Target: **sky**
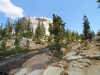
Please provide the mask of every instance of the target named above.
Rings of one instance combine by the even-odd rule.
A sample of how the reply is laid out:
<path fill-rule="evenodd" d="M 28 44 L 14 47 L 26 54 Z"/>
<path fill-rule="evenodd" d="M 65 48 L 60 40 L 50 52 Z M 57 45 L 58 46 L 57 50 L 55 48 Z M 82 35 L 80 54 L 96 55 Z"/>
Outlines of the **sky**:
<path fill-rule="evenodd" d="M 50 18 L 52 18 L 52 14 L 55 14 L 61 17 L 64 22 L 66 22 L 65 29 L 67 29 L 67 28 L 71 30 L 78 31 L 80 33 L 84 32 L 83 31 L 83 18 L 84 14 L 86 15 L 90 23 L 91 29 L 92 31 L 93 29 L 96 33 L 100 28 L 100 9 L 98 9 L 99 4 L 95 1 L 97 0 L 0 0 L 0 24 L 2 23 L 6 23 L 7 19 L 7 18 L 11 18 L 13 20 L 26 16 L 30 16 L 34 17 L 34 16 L 38 17 L 40 16 Z"/>

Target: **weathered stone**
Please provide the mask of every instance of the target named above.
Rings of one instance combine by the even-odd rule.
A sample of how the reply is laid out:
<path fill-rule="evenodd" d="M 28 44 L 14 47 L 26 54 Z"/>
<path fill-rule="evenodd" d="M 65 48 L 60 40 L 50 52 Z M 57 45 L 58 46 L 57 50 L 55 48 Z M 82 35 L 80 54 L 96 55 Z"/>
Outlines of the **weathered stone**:
<path fill-rule="evenodd" d="M 79 59 L 76 61 L 80 62 L 83 62 L 83 59 Z"/>
<path fill-rule="evenodd" d="M 81 56 L 71 56 L 67 58 L 68 62 L 70 60 L 81 59 L 83 57 Z"/>
<path fill-rule="evenodd" d="M 90 55 L 86 55 L 87 58 L 92 59 L 99 59 L 100 57 L 99 53 L 97 54 L 93 53 L 95 54 Z"/>
<path fill-rule="evenodd" d="M 67 71 L 68 75 L 84 75 L 83 72 L 79 71 Z"/>
<path fill-rule="evenodd" d="M 67 53 L 64 57 L 67 58 L 76 54 L 76 52 L 71 52 Z"/>
<path fill-rule="evenodd" d="M 87 64 L 91 65 L 91 61 L 88 59 L 84 59 L 83 62 L 85 63 L 89 63 Z"/>
<path fill-rule="evenodd" d="M 24 68 L 22 69 L 13 75 L 25 75 L 27 71 L 27 68 Z"/>
<path fill-rule="evenodd" d="M 29 75 L 42 75 L 44 71 L 45 70 L 34 70 L 34 71 L 28 74 Z"/>
<path fill-rule="evenodd" d="M 72 51 L 77 50 L 78 50 L 78 49 L 80 46 L 80 44 L 77 45 L 72 47 Z"/>
<path fill-rule="evenodd" d="M 75 64 L 78 64 L 78 61 L 74 61 L 71 63 Z"/>
<path fill-rule="evenodd" d="M 44 72 L 42 75 L 59 75 L 63 72 L 61 71 L 64 71 L 64 69 L 59 67 L 53 67 L 49 66 Z"/>
<path fill-rule="evenodd" d="M 79 64 L 78 66 L 81 70 L 82 68 L 83 70 L 84 66 Z"/>
<path fill-rule="evenodd" d="M 85 67 L 89 67 L 89 64 L 87 63 L 79 63 Z"/>
<path fill-rule="evenodd" d="M 92 54 L 96 55 L 100 55 L 100 52 L 95 52 Z"/>
<path fill-rule="evenodd" d="M 71 66 L 75 67 L 78 67 L 78 64 L 74 64 Z"/>
<path fill-rule="evenodd" d="M 50 34 L 48 29 L 49 27 L 49 23 L 52 23 L 54 21 L 50 18 L 42 17 L 25 17 L 27 22 L 28 21 L 30 20 L 31 24 L 30 23 L 31 29 L 32 31 L 33 29 L 34 34 L 36 29 L 38 25 L 39 22 L 42 26 L 42 22 L 43 23 L 45 28 L 45 35 L 49 36 L 49 34 Z"/>

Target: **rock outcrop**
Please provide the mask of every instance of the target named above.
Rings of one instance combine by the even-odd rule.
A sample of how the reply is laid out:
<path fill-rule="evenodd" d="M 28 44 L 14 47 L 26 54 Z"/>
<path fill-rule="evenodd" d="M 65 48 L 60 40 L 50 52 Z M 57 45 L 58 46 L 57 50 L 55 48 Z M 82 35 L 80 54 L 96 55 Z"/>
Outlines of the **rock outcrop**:
<path fill-rule="evenodd" d="M 61 71 L 64 71 L 64 69 L 59 67 L 53 67 L 49 66 L 44 72 L 42 75 L 59 75 L 63 72 Z"/>
<path fill-rule="evenodd" d="M 30 20 L 30 24 L 32 29 L 34 32 L 35 34 L 35 31 L 39 23 L 42 24 L 42 22 L 45 28 L 45 35 L 49 35 L 49 29 L 48 31 L 49 26 L 50 25 L 48 24 L 53 22 L 51 18 L 39 17 L 26 17 L 25 16 L 26 20 Z"/>

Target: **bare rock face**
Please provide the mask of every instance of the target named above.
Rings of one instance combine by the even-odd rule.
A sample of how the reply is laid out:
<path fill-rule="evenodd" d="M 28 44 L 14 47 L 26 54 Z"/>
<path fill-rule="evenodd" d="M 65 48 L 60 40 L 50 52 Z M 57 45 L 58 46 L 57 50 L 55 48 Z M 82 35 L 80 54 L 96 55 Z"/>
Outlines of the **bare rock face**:
<path fill-rule="evenodd" d="M 67 71 L 68 73 L 68 75 L 84 75 L 83 72 L 79 71 Z"/>
<path fill-rule="evenodd" d="M 13 75 L 25 75 L 27 72 L 27 68 L 24 68 L 22 69 Z"/>
<path fill-rule="evenodd" d="M 44 71 L 43 69 L 41 70 L 35 70 L 32 72 L 27 75 L 42 75 Z"/>
<path fill-rule="evenodd" d="M 34 32 L 35 34 L 35 30 L 40 22 L 40 24 L 44 23 L 43 24 L 45 28 L 45 34 L 48 35 L 49 35 L 49 29 L 48 31 L 49 26 L 50 25 L 48 24 L 53 22 L 51 18 L 39 17 L 26 17 L 26 20 L 30 20 L 30 24 L 32 29 Z"/>
<path fill-rule="evenodd" d="M 85 67 L 82 65 L 78 65 L 79 68 L 82 69 Z"/>
<path fill-rule="evenodd" d="M 42 75 L 61 75 L 61 74 L 64 70 L 64 69 L 59 67 L 55 67 L 49 66 L 44 72 Z"/>
<path fill-rule="evenodd" d="M 91 65 L 91 61 L 88 59 L 78 59 L 78 62 L 86 63 L 90 65 Z"/>

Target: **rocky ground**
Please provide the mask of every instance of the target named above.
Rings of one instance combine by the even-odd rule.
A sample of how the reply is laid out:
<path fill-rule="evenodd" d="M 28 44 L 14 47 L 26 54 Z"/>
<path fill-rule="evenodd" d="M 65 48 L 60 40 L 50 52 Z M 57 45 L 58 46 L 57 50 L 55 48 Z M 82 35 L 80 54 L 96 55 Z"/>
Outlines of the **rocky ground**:
<path fill-rule="evenodd" d="M 69 65 L 67 71 L 68 75 L 100 75 L 100 49 L 98 45 L 97 47 L 95 42 L 91 42 L 93 43 L 88 43 L 85 47 L 84 43 L 83 45 L 79 45 L 81 46 L 77 48 L 76 46 L 77 49 L 72 50 L 72 53 L 71 51 L 69 56 L 68 54 L 64 57 L 66 57 L 69 63 L 68 62 Z"/>
<path fill-rule="evenodd" d="M 93 41 L 92 43 L 86 42 L 82 44 L 79 44 L 75 46 L 73 46 L 71 52 L 68 52 L 63 58 L 65 59 L 60 61 L 61 62 L 56 62 L 52 64 L 50 63 L 48 59 L 48 55 L 46 55 L 46 53 L 41 54 L 37 55 L 34 56 L 30 58 L 26 61 L 24 62 L 20 65 L 18 66 L 22 66 L 21 67 L 10 70 L 9 73 L 11 75 L 26 75 L 24 74 L 29 75 L 100 75 L 100 46 L 99 48 L 100 44 L 98 43 Z M 8 66 L 7 64 L 6 66 Z M 17 65 L 17 62 L 16 63 Z"/>
<path fill-rule="evenodd" d="M 25 67 L 27 67 L 32 65 L 33 64 L 33 67 L 35 63 L 35 65 L 36 67 L 36 63 L 34 61 L 37 61 L 35 60 L 42 62 L 44 62 L 44 64 L 49 62 L 47 61 L 49 60 L 44 60 L 47 59 L 46 56 L 47 58 L 46 53 L 48 50 L 48 48 L 40 48 L 42 49 L 37 49 L 32 51 L 22 52 L 23 53 L 18 53 L 5 57 L 1 57 L 0 64 L 0 71 L 7 73 L 10 73 L 8 74 L 12 75 L 16 72 Z M 45 57 L 45 59 L 43 58 L 39 58 L 41 57 Z M 31 63 L 33 60 L 34 63 Z M 30 60 L 30 62 L 27 61 Z M 40 65 L 39 68 L 41 68 Z M 32 59 L 33 58 L 35 59 Z M 37 58 L 39 59 L 36 59 Z M 42 61 L 43 60 L 45 61 Z M 38 62 L 37 63 L 38 65 Z M 27 65 L 28 63 L 28 66 Z"/>

